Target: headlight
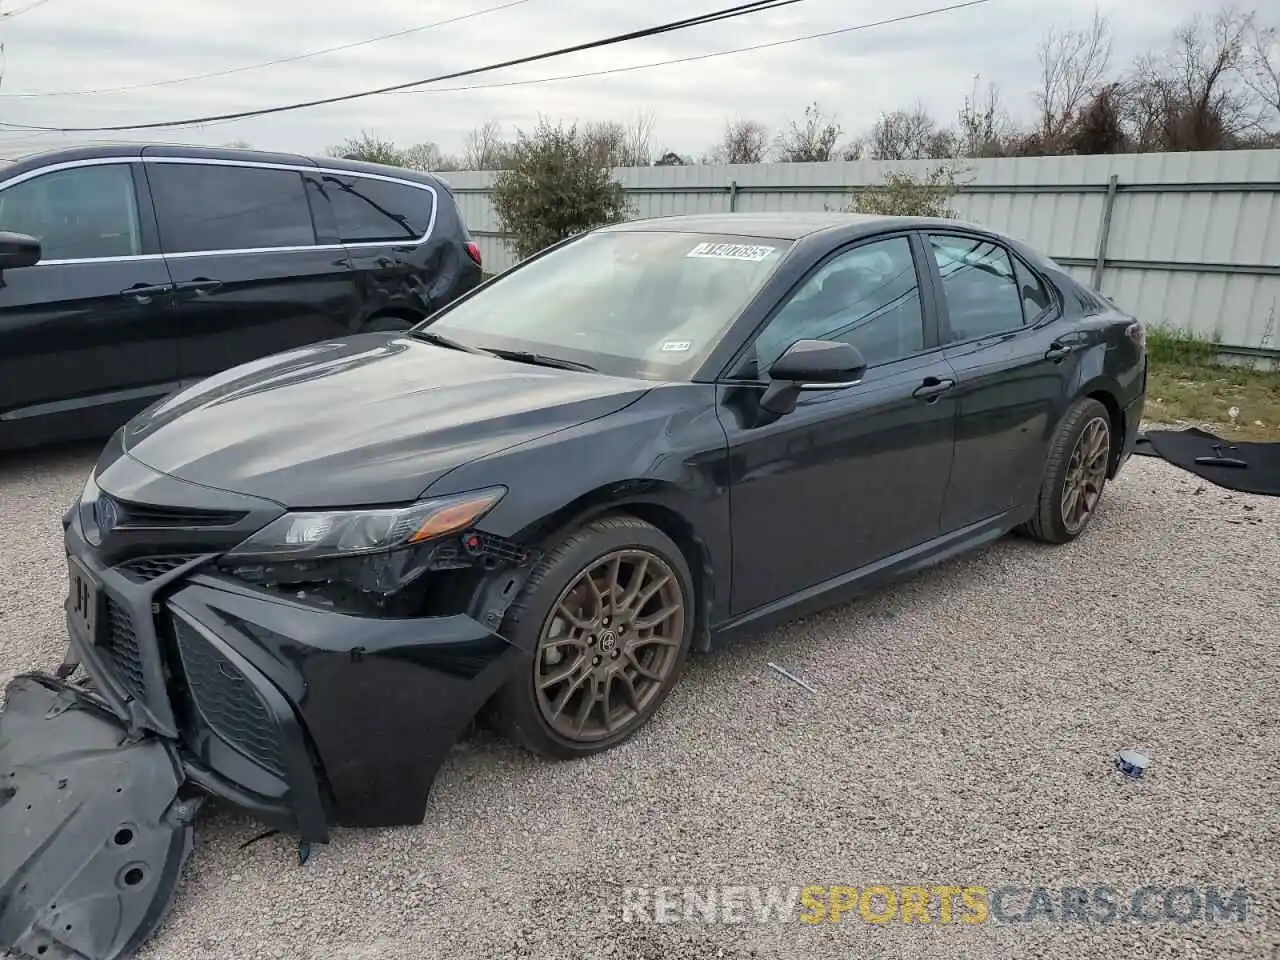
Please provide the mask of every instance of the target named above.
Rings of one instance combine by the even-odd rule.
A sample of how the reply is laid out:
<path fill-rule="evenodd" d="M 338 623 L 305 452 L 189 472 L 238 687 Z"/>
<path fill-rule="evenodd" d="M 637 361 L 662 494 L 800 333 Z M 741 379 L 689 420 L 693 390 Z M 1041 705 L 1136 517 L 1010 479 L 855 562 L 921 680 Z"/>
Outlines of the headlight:
<path fill-rule="evenodd" d="M 506 493 L 506 487 L 495 487 L 463 494 L 425 500 L 401 508 L 286 513 L 225 554 L 225 560 L 267 562 L 316 560 L 379 553 L 426 542 L 468 528 L 497 504 Z"/>

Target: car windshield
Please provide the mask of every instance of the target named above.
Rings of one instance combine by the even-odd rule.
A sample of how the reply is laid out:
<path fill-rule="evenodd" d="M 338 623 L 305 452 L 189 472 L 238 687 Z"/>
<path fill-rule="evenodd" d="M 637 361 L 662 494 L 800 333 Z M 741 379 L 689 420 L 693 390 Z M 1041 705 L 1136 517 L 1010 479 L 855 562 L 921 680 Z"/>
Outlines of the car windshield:
<path fill-rule="evenodd" d="M 621 230 L 589 234 L 537 259 L 445 310 L 419 329 L 466 345 L 499 351 L 513 351 L 585 365 L 608 374 L 658 380 L 685 380 L 697 369 L 791 246 L 791 241 L 664 231 Z"/>

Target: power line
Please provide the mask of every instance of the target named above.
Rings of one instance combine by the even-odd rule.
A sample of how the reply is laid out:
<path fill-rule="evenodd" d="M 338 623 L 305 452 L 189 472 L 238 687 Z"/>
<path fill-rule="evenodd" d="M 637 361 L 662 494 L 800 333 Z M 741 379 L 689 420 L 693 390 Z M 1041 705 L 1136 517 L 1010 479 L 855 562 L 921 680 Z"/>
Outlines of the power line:
<path fill-rule="evenodd" d="M 371 96 L 394 92 L 441 81 L 460 78 L 658 35 L 755 13 L 793 5 L 804 0 L 755 0 L 708 13 L 643 29 L 492 64 L 364 91 L 271 107 L 178 120 L 86 127 L 65 127 L 8 123 L 0 123 L 0 128 L 61 133 L 97 133 L 172 128 L 256 117 L 356 100 Z"/>
<path fill-rule="evenodd" d="M 0 93 L 0 97 L 15 98 L 66 97 L 110 94 L 149 89 L 227 76 L 300 61 L 401 37 L 474 18 L 524 4 L 530 0 L 509 0 L 503 3 L 477 11 L 380 35 L 287 57 L 205 73 L 117 87 L 54 91 L 24 91 Z M 36 0 L 38 4 L 49 0 Z"/>
<path fill-rule="evenodd" d="M 11 19 L 31 10 L 39 7 L 49 2 L 49 0 L 31 0 L 33 1 L 12 11 L 4 12 L 0 12 L 0 20 L 4 20 Z"/>
<path fill-rule="evenodd" d="M 901 16 L 774 41 L 720 51 L 634 65 L 604 69 L 586 72 L 490 83 L 443 87 L 431 89 L 394 91 L 403 94 L 418 95 L 492 89 L 598 77 L 700 61 L 840 35 L 896 24 L 984 4 L 992 0 L 965 0 L 965 1 Z"/>

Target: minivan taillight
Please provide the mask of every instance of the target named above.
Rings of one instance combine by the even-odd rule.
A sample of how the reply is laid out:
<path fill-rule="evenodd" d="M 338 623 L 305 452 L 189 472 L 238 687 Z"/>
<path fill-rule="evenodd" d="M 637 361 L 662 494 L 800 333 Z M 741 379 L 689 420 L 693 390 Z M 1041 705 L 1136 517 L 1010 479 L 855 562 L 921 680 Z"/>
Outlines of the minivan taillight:
<path fill-rule="evenodd" d="M 482 266 L 482 256 L 479 246 L 473 241 L 465 241 L 465 247 L 468 254 L 477 266 Z"/>

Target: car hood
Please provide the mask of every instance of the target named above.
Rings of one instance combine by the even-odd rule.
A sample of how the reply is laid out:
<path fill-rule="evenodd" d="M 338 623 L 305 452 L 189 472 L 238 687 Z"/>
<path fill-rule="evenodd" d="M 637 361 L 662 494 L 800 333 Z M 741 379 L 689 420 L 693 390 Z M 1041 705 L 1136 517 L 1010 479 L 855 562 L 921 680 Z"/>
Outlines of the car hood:
<path fill-rule="evenodd" d="M 325 507 L 399 502 L 413 499 L 450 470 L 472 460 L 620 410 L 649 390 L 647 382 L 529 365 L 440 347 L 400 334 L 368 334 L 319 343 L 236 367 L 184 389 L 143 412 L 126 426 L 122 443 L 128 454 L 153 469 L 198 484 L 271 499 L 287 507 Z"/>

